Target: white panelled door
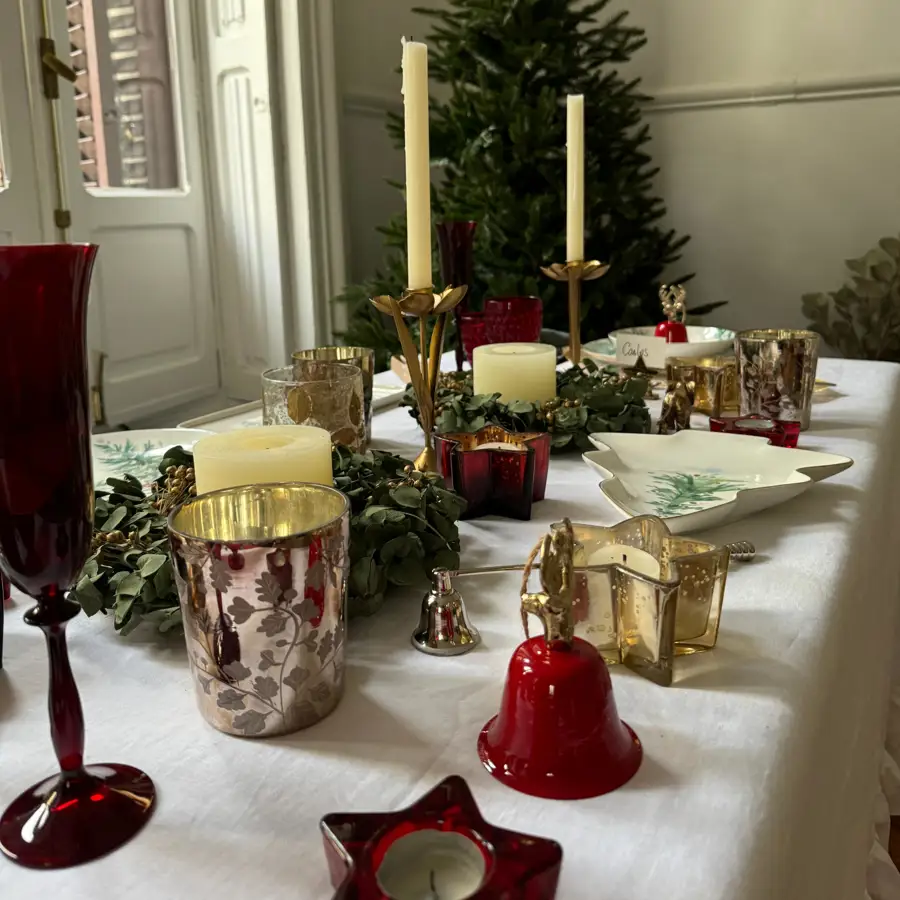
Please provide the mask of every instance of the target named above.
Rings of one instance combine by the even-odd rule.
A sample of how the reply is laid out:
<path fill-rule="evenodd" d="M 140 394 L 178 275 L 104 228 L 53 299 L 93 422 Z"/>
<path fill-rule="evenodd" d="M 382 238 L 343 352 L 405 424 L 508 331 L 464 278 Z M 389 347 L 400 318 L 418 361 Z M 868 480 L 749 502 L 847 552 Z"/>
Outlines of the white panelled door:
<path fill-rule="evenodd" d="M 6 0 L 0 7 L 3 16 L 0 26 L 0 244 L 38 243 L 53 240 L 53 235 L 45 233 L 44 228 L 49 225 L 49 214 L 52 209 L 51 196 L 41 197 L 41 190 L 47 186 L 40 169 L 49 165 L 49 153 L 42 154 L 35 137 L 38 123 L 33 120 L 34 112 L 30 99 L 37 86 L 30 82 L 24 54 L 23 30 L 34 23 L 21 19 L 38 11 L 35 4 L 24 5 Z"/>
<path fill-rule="evenodd" d="M 93 282 L 91 328 L 92 346 L 106 354 L 104 389 L 108 421 L 124 421 L 216 393 L 219 387 L 216 323 L 200 123 L 199 90 L 193 40 L 192 3 L 181 0 L 72 0 L 51 3 L 51 25 L 58 55 L 79 74 L 74 88 L 61 81 L 59 102 L 54 103 L 70 217 L 69 240 L 97 243 L 100 247 Z"/>
<path fill-rule="evenodd" d="M 223 334 L 222 375 L 225 388 L 233 396 L 257 399 L 260 393 L 260 373 L 268 367 L 284 364 L 288 350 L 286 336 L 289 331 L 280 260 L 280 225 L 269 71 L 269 27 L 264 0 L 203 0 L 199 3 L 205 48 L 206 102 L 212 124 L 207 137 L 210 148 L 211 174 L 217 185 L 214 214 Z"/>

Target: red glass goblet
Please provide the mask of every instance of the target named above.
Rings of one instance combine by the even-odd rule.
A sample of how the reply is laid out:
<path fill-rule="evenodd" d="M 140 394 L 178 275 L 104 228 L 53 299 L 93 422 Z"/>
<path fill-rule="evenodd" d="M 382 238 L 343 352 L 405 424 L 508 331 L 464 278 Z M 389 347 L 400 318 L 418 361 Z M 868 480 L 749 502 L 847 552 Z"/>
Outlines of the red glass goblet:
<path fill-rule="evenodd" d="M 526 297 L 495 297 L 487 299 L 484 306 L 488 343 L 527 342 L 532 343 L 540 341 L 542 322 L 542 302 L 540 298 L 528 296 Z"/>
<path fill-rule="evenodd" d="M 92 533 L 93 503 L 90 437 L 90 411 L 86 361 L 86 313 L 90 277 L 97 248 L 91 245 L 0 246 L 0 379 L 8 388 L 0 421 L 0 567 L 13 584 L 36 600 L 36 605 L 25 613 L 25 622 L 43 630 L 49 652 L 49 708 L 52 739 L 61 773 L 38 783 L 16 798 L 0 817 L 0 849 L 19 864 L 39 868 L 60 868 L 88 861 L 119 847 L 144 826 L 154 804 L 155 790 L 151 779 L 136 768 L 117 764 L 83 765 L 84 725 L 80 699 L 68 659 L 65 628 L 81 607 L 65 594 L 76 579 L 89 553 Z"/>

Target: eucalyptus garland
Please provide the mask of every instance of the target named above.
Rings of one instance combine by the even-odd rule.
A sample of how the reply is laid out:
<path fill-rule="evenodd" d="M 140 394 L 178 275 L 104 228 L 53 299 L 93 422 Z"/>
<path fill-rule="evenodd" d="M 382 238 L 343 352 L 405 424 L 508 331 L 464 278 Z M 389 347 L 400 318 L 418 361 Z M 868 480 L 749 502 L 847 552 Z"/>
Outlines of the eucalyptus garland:
<path fill-rule="evenodd" d="M 441 477 L 415 472 L 407 459 L 374 450 L 361 454 L 336 445 L 332 454 L 335 486 L 349 497 L 351 508 L 350 535 L 349 615 L 369 615 L 379 610 L 392 586 L 409 585 L 426 580 L 429 572 L 435 567 L 459 568 L 459 545 L 457 522 L 466 500 L 444 488 Z M 192 455 L 175 446 L 160 464 L 161 476 L 147 493 L 134 475 L 108 479 L 109 491 L 96 491 L 92 553 L 82 571 L 73 593 L 88 616 L 112 613 L 116 630 L 125 636 L 145 621 L 164 633 L 181 626 L 181 613 L 168 546 L 167 511 L 190 493 Z"/>
<path fill-rule="evenodd" d="M 531 431 L 550 432 L 552 449 L 556 451 L 585 450 L 593 449 L 587 436 L 596 432 L 626 432 L 647 433 L 650 429 L 650 414 L 643 399 L 647 389 L 647 380 L 635 377 L 622 379 L 616 374 L 601 369 L 590 359 L 557 374 L 557 398 L 541 404 L 518 400 L 506 404 L 499 400 L 499 394 L 474 395 L 471 372 L 443 374 L 437 393 L 435 430 L 440 434 L 477 431 L 486 425 L 493 424 L 514 432 Z M 417 401 L 413 389 L 408 386 L 401 404 L 411 408 L 410 414 L 419 421 Z"/>

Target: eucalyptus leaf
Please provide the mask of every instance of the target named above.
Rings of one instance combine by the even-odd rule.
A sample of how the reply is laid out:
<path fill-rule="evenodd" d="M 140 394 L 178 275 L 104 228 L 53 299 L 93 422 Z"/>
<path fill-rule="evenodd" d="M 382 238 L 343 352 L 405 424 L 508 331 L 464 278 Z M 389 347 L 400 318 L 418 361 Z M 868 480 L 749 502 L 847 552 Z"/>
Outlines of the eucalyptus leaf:
<path fill-rule="evenodd" d="M 488 424 L 497 425 L 513 432 L 551 432 L 551 447 L 555 450 L 570 450 L 588 446 L 587 435 L 592 431 L 622 431 L 648 433 L 650 425 L 650 416 L 643 399 L 647 386 L 646 380 L 635 378 L 622 380 L 613 372 L 599 369 L 591 360 L 585 360 L 582 364 L 557 374 L 557 391 L 559 399 L 543 406 L 520 400 L 503 404 L 497 394 L 474 395 L 471 373 L 451 373 L 443 377 L 437 392 L 437 433 L 474 432 Z M 402 402 L 418 420 L 418 406 L 414 391 L 408 387 Z"/>
<path fill-rule="evenodd" d="M 900 362 L 900 239 L 890 236 L 884 238 L 862 258 L 846 260 L 845 264 L 852 275 L 852 281 L 829 293 L 809 293 L 801 297 L 802 310 L 808 321 L 808 327 L 820 334 L 826 343 L 845 357 Z"/>
<path fill-rule="evenodd" d="M 363 454 L 335 446 L 332 458 L 335 483 L 351 501 L 350 538 L 349 610 L 351 615 L 373 614 L 382 606 L 391 584 L 408 584 L 423 580 L 439 559 L 458 558 L 459 536 L 456 524 L 466 500 L 446 489 L 440 477 L 414 472 L 408 459 L 372 450 Z M 153 495 L 145 495 L 137 480 L 127 475 L 115 480 L 116 494 L 97 493 L 95 503 L 95 529 L 109 534 L 127 522 L 128 544 L 99 542 L 84 567 L 72 593 L 89 615 L 113 610 L 115 629 L 125 635 L 144 622 L 164 633 L 182 626 L 181 612 L 169 554 L 166 520 L 153 506 Z M 248 620 L 254 608 L 240 596 L 229 596 L 228 612 L 237 626 Z M 193 466 L 192 456 L 181 448 L 172 448 L 159 466 L 162 474 L 169 465 Z M 278 617 L 266 617 L 263 630 L 275 633 L 285 624 Z M 122 498 L 111 506 L 110 497 Z"/>

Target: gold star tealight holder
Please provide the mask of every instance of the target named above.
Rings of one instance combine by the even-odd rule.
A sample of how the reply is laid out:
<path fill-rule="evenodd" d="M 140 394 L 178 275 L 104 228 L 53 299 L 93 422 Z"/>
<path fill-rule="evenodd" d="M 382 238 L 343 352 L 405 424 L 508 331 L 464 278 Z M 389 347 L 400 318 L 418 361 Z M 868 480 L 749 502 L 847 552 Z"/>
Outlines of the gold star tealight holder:
<path fill-rule="evenodd" d="M 441 293 L 435 293 L 432 287 L 405 290 L 399 299 L 386 295 L 372 297 L 371 301 L 378 310 L 393 317 L 408 368 L 410 380 L 416 395 L 420 419 L 425 436 L 425 445 L 413 464 L 417 472 L 437 472 L 437 464 L 433 436 L 435 417 L 436 394 L 440 375 L 440 364 L 448 315 L 465 297 L 467 286 L 447 286 Z M 419 346 L 418 351 L 404 317 L 419 318 Z M 429 338 L 426 323 L 431 316 L 437 316 Z"/>

